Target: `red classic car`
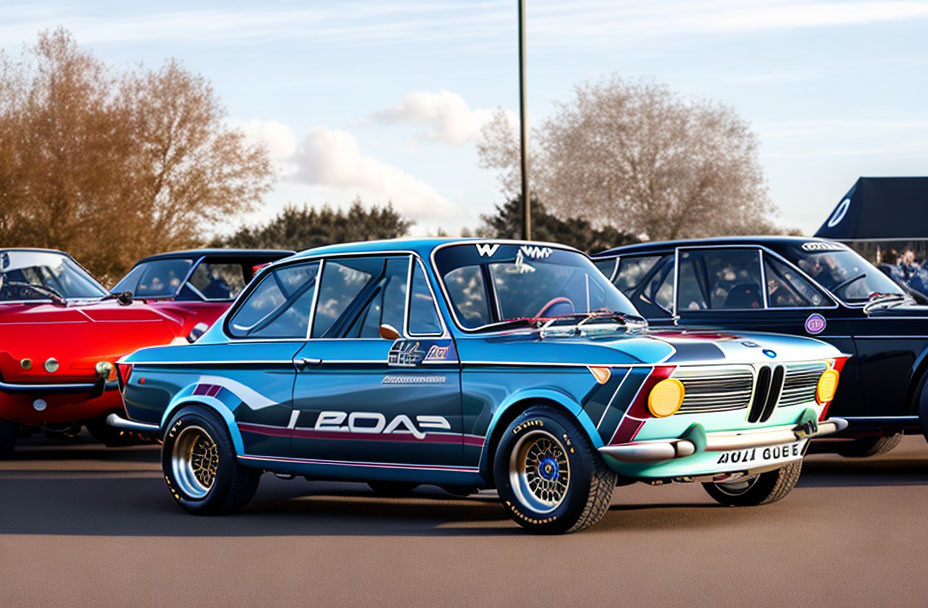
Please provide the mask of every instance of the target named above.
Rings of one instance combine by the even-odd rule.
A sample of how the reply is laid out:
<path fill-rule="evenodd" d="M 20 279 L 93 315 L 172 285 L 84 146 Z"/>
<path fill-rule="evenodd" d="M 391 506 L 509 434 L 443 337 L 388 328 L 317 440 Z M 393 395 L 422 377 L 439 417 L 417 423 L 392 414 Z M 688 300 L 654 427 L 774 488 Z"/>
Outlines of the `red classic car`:
<path fill-rule="evenodd" d="M 227 251 L 196 255 L 188 262 L 183 254 L 169 254 L 141 261 L 118 286 L 121 291 L 109 293 L 69 255 L 57 251 L 33 249 L 0 249 L 0 456 L 10 454 L 23 431 L 38 428 L 54 434 L 72 433 L 85 425 L 96 438 L 109 444 L 118 443 L 125 432 L 105 425 L 106 414 L 122 409 L 114 368 L 115 360 L 142 347 L 187 342 L 206 329 L 230 304 L 239 289 L 250 280 L 255 267 L 286 256 L 290 252 L 237 252 L 239 257 L 223 257 Z M 160 280 L 174 287 L 173 294 L 155 289 Z M 159 264 L 159 260 L 170 261 L 173 271 Z M 188 291 L 198 297 L 186 299 Z"/>
<path fill-rule="evenodd" d="M 159 254 L 142 259 L 110 291 L 115 296 L 130 295 L 133 300 L 142 300 L 153 308 L 170 315 L 193 313 L 196 317 L 196 324 L 204 323 L 207 328 L 226 310 L 238 294 L 250 281 L 258 269 L 274 261 L 292 255 L 292 251 L 276 250 L 218 249 L 200 249 Z"/>

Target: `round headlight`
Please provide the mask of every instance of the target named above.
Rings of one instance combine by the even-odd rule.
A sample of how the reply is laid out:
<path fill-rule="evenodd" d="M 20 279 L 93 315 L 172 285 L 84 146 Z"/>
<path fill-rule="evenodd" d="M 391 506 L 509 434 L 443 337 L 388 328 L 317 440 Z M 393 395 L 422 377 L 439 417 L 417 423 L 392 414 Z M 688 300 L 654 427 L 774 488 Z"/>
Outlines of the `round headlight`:
<path fill-rule="evenodd" d="M 44 364 L 45 370 L 50 373 L 55 373 L 59 368 L 59 362 L 54 358 L 48 358 Z"/>
<path fill-rule="evenodd" d="M 816 391 L 816 400 L 820 405 L 831 401 L 834 397 L 838 385 L 839 373 L 834 369 L 827 369 L 821 376 L 818 383 Z"/>
<path fill-rule="evenodd" d="M 109 379 L 113 376 L 115 369 L 114 365 L 108 361 L 99 361 L 95 366 L 95 372 L 100 378 L 105 379 Z"/>
<path fill-rule="evenodd" d="M 676 379 L 670 378 L 658 382 L 652 389 L 648 398 L 648 408 L 652 415 L 656 417 L 667 417 L 676 413 L 681 406 L 685 395 L 685 389 L 683 383 Z"/>

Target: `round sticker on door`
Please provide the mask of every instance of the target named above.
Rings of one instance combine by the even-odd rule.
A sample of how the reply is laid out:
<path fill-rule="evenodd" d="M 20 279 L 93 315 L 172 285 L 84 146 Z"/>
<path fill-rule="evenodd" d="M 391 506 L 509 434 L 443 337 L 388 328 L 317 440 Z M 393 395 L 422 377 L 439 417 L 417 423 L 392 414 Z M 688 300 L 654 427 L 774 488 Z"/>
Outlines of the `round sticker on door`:
<path fill-rule="evenodd" d="M 821 314 L 815 313 L 808 317 L 805 322 L 805 328 L 808 333 L 815 335 L 820 334 L 826 328 L 826 320 Z"/>

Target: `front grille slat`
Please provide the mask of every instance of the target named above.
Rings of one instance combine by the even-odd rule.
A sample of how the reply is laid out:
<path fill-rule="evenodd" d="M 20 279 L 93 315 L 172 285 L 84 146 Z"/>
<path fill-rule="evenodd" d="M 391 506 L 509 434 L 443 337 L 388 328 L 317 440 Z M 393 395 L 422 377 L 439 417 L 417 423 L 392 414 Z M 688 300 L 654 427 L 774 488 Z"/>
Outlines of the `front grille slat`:
<path fill-rule="evenodd" d="M 679 368 L 673 376 L 684 384 L 685 396 L 679 413 L 703 413 L 724 412 L 748 409 L 748 423 L 764 422 L 770 419 L 778 407 L 789 407 L 814 401 L 819 378 L 826 367 L 824 362 L 773 365 L 764 365 L 756 368 L 756 376 L 750 367 L 737 365 L 725 366 Z"/>

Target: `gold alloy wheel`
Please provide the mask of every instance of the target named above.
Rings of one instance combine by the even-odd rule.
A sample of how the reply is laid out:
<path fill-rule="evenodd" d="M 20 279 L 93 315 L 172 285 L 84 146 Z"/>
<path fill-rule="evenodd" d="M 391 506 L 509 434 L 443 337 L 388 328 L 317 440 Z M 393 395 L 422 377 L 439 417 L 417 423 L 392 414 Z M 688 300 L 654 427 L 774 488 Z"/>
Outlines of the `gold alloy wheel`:
<path fill-rule="evenodd" d="M 175 482 L 181 491 L 192 499 L 201 499 L 207 496 L 215 482 L 219 464 L 219 457 L 218 446 L 206 430 L 199 426 L 188 426 L 181 431 L 174 443 L 172 451 L 172 470 Z"/>
<path fill-rule="evenodd" d="M 566 497 L 570 486 L 570 468 L 565 448 L 559 439 L 545 430 L 533 430 L 520 438 L 511 452 L 509 467 L 510 484 L 521 504 L 540 514 L 550 513 L 560 506 Z"/>

